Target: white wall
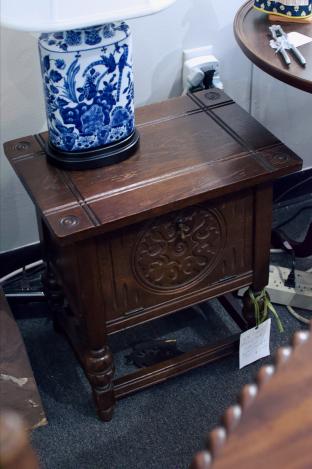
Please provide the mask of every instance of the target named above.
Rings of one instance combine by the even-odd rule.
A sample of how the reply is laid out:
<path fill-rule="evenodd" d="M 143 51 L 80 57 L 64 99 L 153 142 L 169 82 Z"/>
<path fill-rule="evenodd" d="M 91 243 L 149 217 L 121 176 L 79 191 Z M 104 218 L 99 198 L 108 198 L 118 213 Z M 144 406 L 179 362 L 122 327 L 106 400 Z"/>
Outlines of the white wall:
<path fill-rule="evenodd" d="M 221 61 L 222 66 L 221 73 L 226 92 L 245 108 L 249 108 L 251 66 L 236 44 L 232 32 L 233 16 L 244 0 L 178 0 L 173 7 L 155 16 L 131 21 L 134 38 L 134 52 L 136 84 L 136 104 L 141 105 L 181 94 L 182 50 L 187 48 L 213 44 L 215 53 Z M 1 46 L 1 142 L 38 132 L 45 128 L 45 119 L 36 40 L 31 34 L 12 32 L 3 28 Z M 33 205 L 1 153 L 0 222 L 0 252 L 33 242 L 38 239 Z M 309 112 L 305 99 L 298 91 L 300 103 L 293 95 L 294 91 L 285 91 L 278 104 L 298 109 L 297 113 L 289 117 L 286 123 L 276 121 L 270 109 L 272 94 L 280 93 L 284 86 L 272 84 L 273 80 L 266 77 L 255 80 L 254 100 L 254 111 L 257 118 L 271 126 L 271 130 L 277 129 L 277 135 L 290 145 L 297 148 L 293 143 L 294 139 L 299 140 L 298 154 L 306 157 L 306 166 L 312 164 L 312 156 L 309 152 L 303 135 L 308 135 L 307 119 L 304 120 L 305 130 L 300 127 L 302 106 L 306 106 L 305 113 Z M 267 102 L 259 91 L 265 85 Z M 279 114 L 284 117 L 283 107 Z"/>
<path fill-rule="evenodd" d="M 305 168 L 312 167 L 312 94 L 307 93 L 285 84 L 269 76 L 259 69 L 254 66 L 253 83 L 252 104 L 251 111 L 254 117 L 266 127 L 284 143 L 303 159 Z"/>
<path fill-rule="evenodd" d="M 248 61 L 241 52 L 235 42 L 232 30 L 233 19 L 238 8 L 242 4 L 242 0 L 178 0 L 174 6 L 156 16 L 136 20 L 131 22 L 134 34 L 134 45 L 137 105 L 158 101 L 168 97 L 179 95 L 181 91 L 181 81 L 182 53 L 183 49 L 213 44 L 215 53 L 222 62 L 222 75 L 228 93 L 243 104 L 248 107 L 249 93 L 250 66 Z"/>
<path fill-rule="evenodd" d="M 1 117 L 0 136 L 1 140 L 0 171 L 0 252 L 31 243 L 38 239 L 35 217 L 35 212 L 32 204 L 21 184 L 15 175 L 3 154 L 2 145 L 4 141 L 32 134 L 42 129 L 45 124 L 44 108 L 42 88 L 37 50 L 36 39 L 29 34 L 1 29 Z"/>

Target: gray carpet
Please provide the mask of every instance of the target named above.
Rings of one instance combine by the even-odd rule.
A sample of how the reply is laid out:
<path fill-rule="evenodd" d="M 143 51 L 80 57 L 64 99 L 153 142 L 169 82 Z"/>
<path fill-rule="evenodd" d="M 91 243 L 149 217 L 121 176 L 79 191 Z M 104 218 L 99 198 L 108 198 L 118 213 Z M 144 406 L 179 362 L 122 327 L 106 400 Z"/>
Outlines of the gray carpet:
<path fill-rule="evenodd" d="M 43 468 L 73 469 L 77 467 L 95 469 L 183 469 L 188 467 L 193 453 L 201 447 L 203 435 L 217 424 L 226 407 L 233 403 L 242 385 L 253 379 L 257 370 L 267 358 L 238 371 L 238 356 L 229 357 L 119 401 L 113 419 L 110 423 L 103 423 L 97 420 L 88 384 L 70 348 L 62 336 L 56 335 L 47 319 L 34 319 L 19 322 L 24 337 L 49 423 L 47 427 L 39 428 L 33 432 L 33 444 L 39 455 Z M 201 343 L 205 334 L 207 341 L 213 341 L 231 329 L 235 332 L 235 325 L 230 323 L 215 300 L 205 308 L 209 323 L 195 313 L 194 328 L 190 326 L 187 316 L 194 316 L 193 310 L 183 311 L 184 327 L 178 314 L 164 320 L 156 329 L 166 328 L 166 322 L 170 332 L 161 336 L 178 338 L 178 344 L 183 349 L 192 344 Z M 284 308 L 278 308 L 285 327 L 285 334 L 278 334 L 274 323 L 271 341 L 272 353 L 279 345 L 288 343 L 290 336 L 301 326 L 296 320 L 289 316 Z M 117 363 L 123 365 L 122 352 L 118 352 Z"/>
<path fill-rule="evenodd" d="M 112 422 L 104 423 L 97 420 L 88 384 L 69 346 L 63 336 L 56 334 L 48 320 L 40 318 L 19 321 L 49 423 L 46 427 L 39 428 L 33 432 L 32 443 L 38 454 L 43 468 L 84 469 L 186 469 L 191 461 L 193 453 L 202 447 L 203 436 L 217 424 L 225 409 L 234 402 L 242 386 L 254 379 L 258 368 L 272 357 L 262 360 L 239 371 L 237 355 L 229 357 L 153 387 L 119 401 Z M 237 331 L 235 324 L 229 319 L 217 301 L 213 300 L 203 305 L 204 316 L 190 309 L 115 336 L 111 339 L 111 345 L 116 354 L 117 374 L 126 372 L 125 357 L 131 344 L 146 338 L 164 337 L 177 338 L 180 349 L 187 350 L 195 346 L 215 341 L 224 336 Z M 289 315 L 284 307 L 277 307 L 285 328 L 285 333 L 279 334 L 274 323 L 271 338 L 272 355 L 278 346 L 288 343 L 295 330 L 302 329 L 303 325 Z M 276 257 L 275 261 L 289 262 L 285 257 Z M 311 267 L 311 259 L 304 262 L 306 267 Z M 298 232 L 298 225 L 293 229 Z"/>

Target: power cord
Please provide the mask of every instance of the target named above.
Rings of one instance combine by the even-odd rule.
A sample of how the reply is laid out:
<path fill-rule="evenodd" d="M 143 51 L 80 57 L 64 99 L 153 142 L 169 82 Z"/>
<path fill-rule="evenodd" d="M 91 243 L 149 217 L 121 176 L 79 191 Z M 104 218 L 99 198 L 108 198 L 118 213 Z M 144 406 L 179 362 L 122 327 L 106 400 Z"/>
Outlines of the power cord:
<path fill-rule="evenodd" d="M 306 210 L 310 210 L 312 209 L 312 205 L 307 206 L 301 208 L 301 209 L 288 219 L 284 221 L 275 227 L 274 230 L 278 230 L 278 229 L 283 227 L 288 224 L 292 221 L 296 219 L 300 214 Z"/>
<path fill-rule="evenodd" d="M 299 187 L 307 183 L 312 180 L 312 176 L 311 176 L 306 179 L 303 179 L 305 180 L 299 182 L 293 186 L 289 188 L 280 195 L 277 198 L 274 202 L 275 203 L 277 203 L 284 198 L 285 195 L 291 192 L 298 187 Z"/>
<path fill-rule="evenodd" d="M 200 85 L 199 85 L 195 87 L 191 87 L 189 90 L 190 93 L 193 93 L 207 89 L 214 88 L 213 80 L 215 72 L 215 70 L 209 70 L 204 73 L 204 76 L 203 80 Z"/>
<path fill-rule="evenodd" d="M 303 323 L 308 325 L 310 324 L 310 320 L 302 316 L 295 311 L 291 306 L 287 305 L 286 307 L 289 313 L 298 320 Z"/>

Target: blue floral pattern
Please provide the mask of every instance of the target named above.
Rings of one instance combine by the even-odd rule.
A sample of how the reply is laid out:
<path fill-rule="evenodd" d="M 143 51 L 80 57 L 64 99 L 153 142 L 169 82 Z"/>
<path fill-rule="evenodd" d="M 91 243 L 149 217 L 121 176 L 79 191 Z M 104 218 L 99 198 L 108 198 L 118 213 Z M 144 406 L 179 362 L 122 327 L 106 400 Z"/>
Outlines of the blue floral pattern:
<path fill-rule="evenodd" d="M 278 1 L 270 0 L 255 0 L 254 5 L 256 8 L 268 13 L 284 16 L 291 17 L 302 18 L 306 18 L 312 15 L 312 0 L 282 0 Z"/>
<path fill-rule="evenodd" d="M 122 22 L 87 29 L 45 34 L 41 35 L 39 45 L 46 103 L 50 142 L 60 150 L 72 152 L 88 150 L 120 141 L 130 135 L 134 129 L 134 97 L 131 46 L 131 40 L 128 25 Z"/>

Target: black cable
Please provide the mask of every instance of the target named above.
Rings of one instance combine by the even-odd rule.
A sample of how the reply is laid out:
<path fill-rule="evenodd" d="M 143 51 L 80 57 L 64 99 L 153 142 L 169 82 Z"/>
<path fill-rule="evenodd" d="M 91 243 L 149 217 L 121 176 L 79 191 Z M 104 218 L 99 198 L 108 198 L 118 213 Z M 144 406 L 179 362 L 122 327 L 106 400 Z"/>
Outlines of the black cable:
<path fill-rule="evenodd" d="M 301 209 L 288 219 L 275 227 L 274 226 L 274 230 L 276 230 L 286 225 L 292 221 L 296 218 L 304 211 L 310 209 L 310 210 L 312 209 L 312 205 L 304 207 L 301 208 Z"/>
<path fill-rule="evenodd" d="M 291 255 L 291 269 L 287 279 L 285 280 L 284 285 L 287 287 L 292 288 L 296 288 L 296 274 L 295 276 L 296 268 L 296 259 L 294 250 L 293 249 L 290 251 L 287 252 Z"/>
<path fill-rule="evenodd" d="M 293 186 L 289 188 L 285 191 L 279 196 L 277 198 L 274 202 L 275 203 L 279 202 L 284 196 L 290 192 L 291 192 L 298 187 L 301 187 L 299 186 L 303 185 L 312 180 L 312 176 L 311 176 L 306 179 L 303 179 L 305 180 L 299 182 Z"/>

